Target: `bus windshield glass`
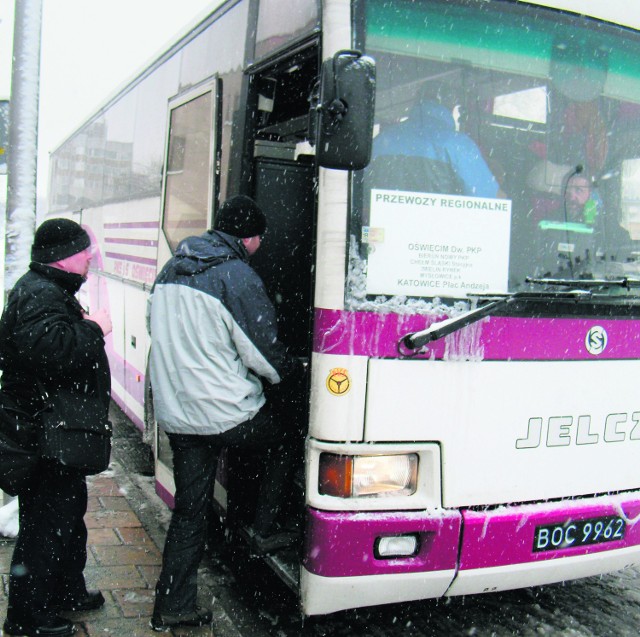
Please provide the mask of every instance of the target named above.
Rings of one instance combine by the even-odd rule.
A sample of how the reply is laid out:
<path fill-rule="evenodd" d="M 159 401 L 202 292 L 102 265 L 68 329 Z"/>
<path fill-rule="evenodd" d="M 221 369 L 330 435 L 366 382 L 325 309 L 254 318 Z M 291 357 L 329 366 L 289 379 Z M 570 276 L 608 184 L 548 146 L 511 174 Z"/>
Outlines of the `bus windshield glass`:
<path fill-rule="evenodd" d="M 566 280 L 640 279 L 640 37 L 632 31 L 523 3 L 436 0 L 428 2 L 371 0 L 362 4 L 365 50 L 377 62 L 377 88 L 372 163 L 354 178 L 347 304 L 354 308 L 386 303 L 449 306 L 479 294 L 508 294 L 531 288 L 527 278 Z M 602 286 L 601 295 L 621 294 L 620 287 Z M 638 294 L 635 287 L 624 294 Z"/>

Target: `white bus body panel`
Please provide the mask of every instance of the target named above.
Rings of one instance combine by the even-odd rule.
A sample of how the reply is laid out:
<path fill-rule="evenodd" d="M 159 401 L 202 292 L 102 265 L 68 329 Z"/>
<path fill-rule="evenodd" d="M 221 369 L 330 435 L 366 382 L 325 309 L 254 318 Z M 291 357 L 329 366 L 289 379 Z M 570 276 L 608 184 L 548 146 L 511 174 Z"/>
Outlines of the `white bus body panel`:
<path fill-rule="evenodd" d="M 442 447 L 442 478 L 443 506 L 447 508 L 531 501 L 633 489 L 638 487 L 637 457 L 640 446 L 640 402 L 636 385 L 640 374 L 640 361 L 620 360 L 544 362 L 504 362 L 370 360 L 369 369 L 365 431 L 365 441 L 408 441 L 439 442 Z"/>
<path fill-rule="evenodd" d="M 113 324 L 113 332 L 106 339 L 112 372 L 112 395 L 119 405 L 138 427 L 143 427 L 144 417 L 144 390 L 149 341 L 146 325 L 146 306 L 150 290 L 156 275 L 159 226 L 158 219 L 160 200 L 157 196 L 141 200 L 115 203 L 82 211 L 82 223 L 90 229 L 99 251 L 92 265 L 92 275 L 80 293 L 81 303 L 93 311 L 100 307 L 105 308 L 110 314 Z"/>
<path fill-rule="evenodd" d="M 316 281 L 315 288 L 315 307 L 330 309 L 342 309 L 344 305 L 345 262 L 347 245 L 346 236 L 346 216 L 349 187 L 348 172 L 321 168 L 319 172 L 319 185 L 317 231 Z"/>
<path fill-rule="evenodd" d="M 351 10 L 351 0 L 324 0 L 322 9 L 323 35 L 322 43 L 323 59 L 327 59 L 333 56 L 336 51 L 352 48 L 352 42 L 351 25 L 352 21 Z"/>
<path fill-rule="evenodd" d="M 367 357 L 357 356 L 341 356 L 313 353 L 311 373 L 311 402 L 314 407 L 310 412 L 309 435 L 315 439 L 335 441 L 362 441 L 363 437 L 365 400 L 367 385 Z M 350 385 L 348 391 L 342 395 L 332 395 L 327 388 L 327 380 L 333 370 L 344 370 Z"/>
<path fill-rule="evenodd" d="M 325 614 L 352 608 L 440 597 L 444 595 L 455 574 L 454 570 L 425 573 L 390 574 L 379 576 L 325 577 L 313 574 L 302 567 L 300 583 L 304 614 L 309 615 Z"/>

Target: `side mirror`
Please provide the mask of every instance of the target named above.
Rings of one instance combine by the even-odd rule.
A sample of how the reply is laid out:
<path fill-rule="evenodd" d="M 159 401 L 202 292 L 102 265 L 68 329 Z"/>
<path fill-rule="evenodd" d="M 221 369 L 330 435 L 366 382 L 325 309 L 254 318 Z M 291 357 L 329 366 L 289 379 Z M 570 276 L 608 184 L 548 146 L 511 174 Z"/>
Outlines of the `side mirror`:
<path fill-rule="evenodd" d="M 333 58 L 323 62 L 319 87 L 319 93 L 311 96 L 312 111 L 311 118 L 316 124 L 310 127 L 315 134 L 316 158 L 319 165 L 326 168 L 358 170 L 367 166 L 370 161 L 372 144 L 375 97 L 375 63 L 373 59 L 363 55 L 359 52 L 343 50 L 336 53 Z"/>

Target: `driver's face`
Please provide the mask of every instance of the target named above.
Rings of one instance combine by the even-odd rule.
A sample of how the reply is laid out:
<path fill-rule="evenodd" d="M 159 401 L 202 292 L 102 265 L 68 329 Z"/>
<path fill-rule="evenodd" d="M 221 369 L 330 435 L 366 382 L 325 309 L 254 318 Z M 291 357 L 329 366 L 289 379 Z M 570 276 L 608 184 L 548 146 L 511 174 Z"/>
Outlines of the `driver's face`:
<path fill-rule="evenodd" d="M 566 194 L 567 200 L 567 210 L 570 217 L 574 220 L 578 220 L 581 218 L 585 203 L 587 202 L 591 194 L 591 188 L 587 179 L 583 177 L 574 177 L 568 185 Z"/>

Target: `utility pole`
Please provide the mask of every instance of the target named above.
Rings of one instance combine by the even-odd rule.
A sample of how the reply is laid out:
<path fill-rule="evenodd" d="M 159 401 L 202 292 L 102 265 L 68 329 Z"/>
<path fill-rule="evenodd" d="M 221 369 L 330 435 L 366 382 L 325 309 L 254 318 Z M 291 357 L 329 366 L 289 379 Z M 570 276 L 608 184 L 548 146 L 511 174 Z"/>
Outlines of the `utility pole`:
<path fill-rule="evenodd" d="M 39 101 L 40 52 L 42 13 L 42 0 L 15 0 L 13 59 L 9 116 L 8 188 L 7 197 L 5 250 L 5 296 L 28 266 L 30 249 L 33 239 L 36 216 L 37 145 Z"/>

